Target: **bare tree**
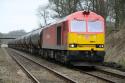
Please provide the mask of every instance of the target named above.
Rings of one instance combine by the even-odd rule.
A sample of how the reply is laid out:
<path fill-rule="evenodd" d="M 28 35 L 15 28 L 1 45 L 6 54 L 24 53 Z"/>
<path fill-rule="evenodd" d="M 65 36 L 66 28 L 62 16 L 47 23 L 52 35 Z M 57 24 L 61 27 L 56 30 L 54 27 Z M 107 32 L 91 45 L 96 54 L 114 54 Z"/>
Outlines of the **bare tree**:
<path fill-rule="evenodd" d="M 115 4 L 114 8 L 115 12 L 115 17 L 116 21 L 115 26 L 117 28 L 121 26 L 119 25 L 122 25 L 124 23 L 125 19 L 125 0 L 115 0 Z"/>
<path fill-rule="evenodd" d="M 50 13 L 48 12 L 48 8 L 52 10 L 58 14 L 54 14 L 52 15 L 53 19 L 56 18 L 61 18 L 66 16 L 76 11 L 81 10 L 91 10 L 95 12 L 100 15 L 101 15 L 106 19 L 108 17 L 115 19 L 115 26 L 118 27 L 122 24 L 124 23 L 125 19 L 124 20 L 125 16 L 125 0 L 49 0 L 51 6 L 43 7 L 45 8 L 40 7 L 39 10 L 40 18 L 42 17 L 44 20 L 45 26 L 47 23 L 47 18 L 49 17 Z"/>
<path fill-rule="evenodd" d="M 48 1 L 52 4 L 50 5 L 54 5 L 52 8 L 54 11 L 58 13 L 58 17 L 60 17 L 61 18 L 66 16 L 76 11 L 77 11 L 77 7 L 78 3 L 80 0 L 50 0 Z"/>
<path fill-rule="evenodd" d="M 48 5 L 44 7 L 39 6 L 41 7 L 38 8 L 38 14 L 39 18 L 44 20 L 44 25 L 47 25 L 47 19 L 49 16 L 49 12 L 48 8 L 49 10 L 49 5 Z"/>

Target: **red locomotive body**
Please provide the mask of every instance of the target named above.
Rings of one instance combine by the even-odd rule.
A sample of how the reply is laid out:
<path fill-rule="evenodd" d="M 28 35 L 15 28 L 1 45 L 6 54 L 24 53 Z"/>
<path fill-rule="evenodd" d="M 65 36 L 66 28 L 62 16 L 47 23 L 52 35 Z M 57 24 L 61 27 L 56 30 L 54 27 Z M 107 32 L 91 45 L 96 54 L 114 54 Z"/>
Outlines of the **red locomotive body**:
<path fill-rule="evenodd" d="M 61 23 L 48 26 L 46 27 L 48 28 L 43 29 L 42 38 L 42 48 L 52 49 L 61 50 L 66 50 L 67 42 L 67 37 L 68 29 L 66 23 L 67 25 L 66 21 L 64 21 Z"/>
<path fill-rule="evenodd" d="M 55 25 L 51 26 L 50 26 L 44 29 L 43 28 L 42 39 L 42 48 L 46 48 L 51 49 L 56 48 L 56 34 L 57 36 L 56 31 Z"/>

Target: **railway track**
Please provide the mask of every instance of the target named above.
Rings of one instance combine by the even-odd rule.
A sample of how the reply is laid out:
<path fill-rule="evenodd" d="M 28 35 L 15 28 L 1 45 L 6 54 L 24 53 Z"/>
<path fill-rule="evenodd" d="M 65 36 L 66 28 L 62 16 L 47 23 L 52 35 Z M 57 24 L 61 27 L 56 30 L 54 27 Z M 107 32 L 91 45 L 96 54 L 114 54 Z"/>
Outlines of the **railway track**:
<path fill-rule="evenodd" d="M 110 83 L 124 83 L 125 81 L 124 79 L 119 78 L 112 75 L 106 74 L 103 72 L 103 73 L 99 71 L 97 71 L 89 72 L 91 71 L 87 72 L 82 70 L 81 72 L 80 70 L 80 72 L 93 76 L 106 81 Z"/>
<path fill-rule="evenodd" d="M 19 62 L 14 56 L 10 55 L 15 62 L 19 65 L 26 74 L 33 82 L 34 83 L 41 83 L 32 75 L 34 74 L 32 74 Z"/>
<path fill-rule="evenodd" d="M 41 70 L 45 72 L 45 70 L 47 70 L 48 78 L 50 75 L 53 79 L 53 80 L 51 80 L 50 83 L 53 82 L 53 81 L 54 80 L 54 81 L 54 83 L 79 83 L 62 74 L 44 65 L 41 65 L 41 64 L 34 61 L 28 58 L 23 56 L 23 55 L 18 54 L 15 52 L 13 52 L 13 53 L 9 55 L 18 63 L 28 76 L 29 78 L 30 76 L 31 81 L 32 79 L 34 83 L 42 83 L 46 81 L 44 80 L 43 80 L 41 75 L 42 75 L 43 72 L 37 72 L 35 75 L 35 72 Z M 54 76 L 51 76 L 53 75 L 56 77 L 54 78 L 52 77 Z M 32 71 L 37 70 L 34 72 Z M 53 74 L 51 75 L 49 73 Z M 56 79 L 58 81 L 55 81 Z M 24 65 L 25 63 L 25 67 Z M 28 68 L 29 67 L 31 68 Z"/>
<path fill-rule="evenodd" d="M 125 72 L 114 69 L 108 67 L 102 66 L 98 66 L 94 67 L 97 68 L 95 69 L 101 72 L 107 73 L 107 74 L 115 76 L 122 79 L 125 79 Z"/>
<path fill-rule="evenodd" d="M 87 71 L 80 69 L 76 68 L 78 69 L 74 68 L 76 69 L 73 69 L 83 74 L 88 74 L 89 75 L 97 78 L 109 83 L 124 83 L 125 79 L 125 78 L 124 74 L 120 74 L 115 72 L 108 71 L 101 67 L 96 67 L 96 70 L 92 71 Z M 24 57 L 26 56 L 21 55 Z M 19 52 L 20 56 L 22 53 L 20 54 Z M 14 51 L 14 50 L 13 49 L 13 51 Z M 28 57 L 28 59 L 29 59 L 29 58 Z M 32 60 L 32 59 L 31 58 L 31 60 Z M 41 65 L 41 64 L 40 63 L 40 65 Z"/>
<path fill-rule="evenodd" d="M 52 63 L 51 61 L 51 63 L 45 60 L 41 59 L 39 58 L 41 57 L 30 56 L 30 54 L 25 53 L 12 49 L 8 49 L 8 50 L 16 52 L 23 56 L 35 61 L 36 62 L 41 64 L 44 63 L 44 64 L 52 69 L 54 69 L 54 70 L 64 74 L 65 75 L 71 78 L 72 80 L 73 78 L 76 82 L 81 83 L 87 83 L 85 82 L 90 83 L 94 83 L 92 82 L 97 83 L 107 83 L 107 82 L 96 78 L 90 75 L 84 74 L 80 72 L 70 68 L 65 67 L 61 65 L 61 66 L 58 64 Z"/>
<path fill-rule="evenodd" d="M 110 69 L 106 67 L 100 66 L 95 66 L 95 70 L 93 71 L 86 71 L 82 69 L 75 69 L 81 72 L 82 73 L 84 73 L 98 78 L 106 81 L 112 83 L 125 83 L 125 72 L 120 71 L 113 69 L 110 68 Z"/>

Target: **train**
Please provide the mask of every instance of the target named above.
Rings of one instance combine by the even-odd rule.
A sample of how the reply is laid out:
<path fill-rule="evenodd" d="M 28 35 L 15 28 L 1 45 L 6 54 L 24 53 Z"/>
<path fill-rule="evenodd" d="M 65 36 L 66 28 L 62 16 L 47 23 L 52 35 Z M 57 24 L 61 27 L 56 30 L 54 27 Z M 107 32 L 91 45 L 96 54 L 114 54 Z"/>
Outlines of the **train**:
<path fill-rule="evenodd" d="M 58 61 L 62 63 L 73 63 L 77 62 L 98 63 L 102 63 L 104 62 L 105 50 L 105 21 L 103 17 L 91 11 L 77 11 L 65 17 L 46 26 L 42 27 L 30 32 L 25 35 L 13 40 L 9 42 L 8 43 L 8 47 L 24 51 L 28 52 L 33 54 L 33 53 L 37 54 L 42 57 L 48 59 L 52 59 Z"/>

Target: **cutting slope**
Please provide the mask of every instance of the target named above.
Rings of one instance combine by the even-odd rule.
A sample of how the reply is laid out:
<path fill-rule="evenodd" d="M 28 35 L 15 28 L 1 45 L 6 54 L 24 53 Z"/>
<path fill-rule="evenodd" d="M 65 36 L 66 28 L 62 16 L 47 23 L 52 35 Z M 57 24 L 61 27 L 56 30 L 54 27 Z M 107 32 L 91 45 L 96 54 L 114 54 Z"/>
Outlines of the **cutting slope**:
<path fill-rule="evenodd" d="M 105 59 L 107 61 L 111 61 L 119 63 L 125 66 L 125 25 L 118 31 L 114 31 L 109 35 L 106 37 L 106 53 L 107 51 Z"/>

